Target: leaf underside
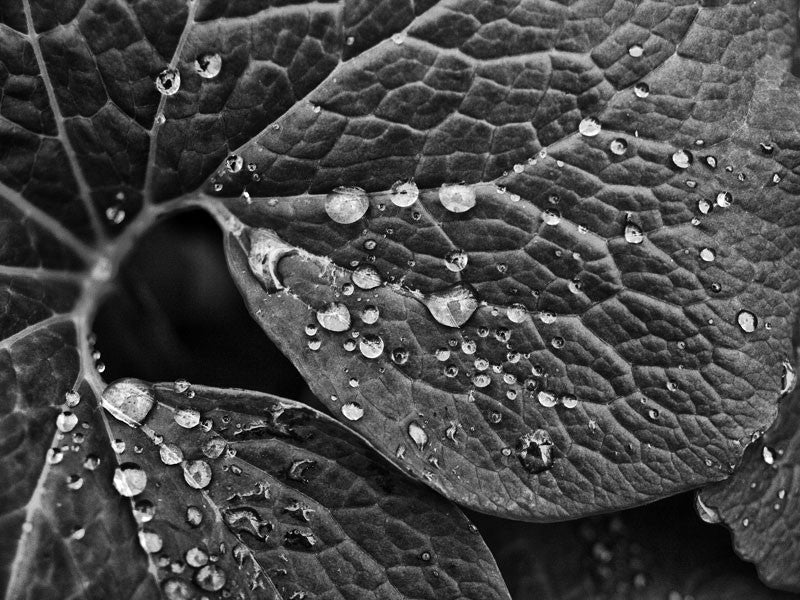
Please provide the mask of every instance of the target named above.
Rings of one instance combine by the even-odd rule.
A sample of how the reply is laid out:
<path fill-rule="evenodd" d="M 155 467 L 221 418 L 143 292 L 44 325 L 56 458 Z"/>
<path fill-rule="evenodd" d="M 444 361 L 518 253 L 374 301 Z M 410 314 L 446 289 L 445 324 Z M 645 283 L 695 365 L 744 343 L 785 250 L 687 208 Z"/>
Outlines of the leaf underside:
<path fill-rule="evenodd" d="M 629 506 L 726 477 L 752 436 L 774 420 L 797 294 L 796 193 L 797 127 L 796 81 L 787 73 L 797 30 L 794 2 L 507 2 L 267 2 L 166 0 L 66 2 L 10 0 L 0 6 L 0 474 L 0 535 L 4 541 L 0 577 L 8 596 L 152 598 L 157 584 L 139 544 L 130 506 L 111 488 L 113 424 L 98 407 L 101 390 L 89 334 L 94 309 L 127 249 L 159 213 L 199 202 L 217 214 L 230 210 L 229 257 L 252 311 L 338 417 L 346 403 L 358 403 L 365 416 L 351 423 L 380 453 L 449 497 L 484 511 L 526 519 L 551 520 Z M 322 347 L 310 352 L 304 330 L 322 304 L 336 298 L 358 316 L 368 294 L 341 295 L 339 288 L 354 263 L 370 263 L 388 284 L 368 292 L 382 315 L 377 323 L 357 329 L 382 335 L 387 349 L 377 361 L 341 351 L 345 334 L 318 333 Z M 419 300 L 458 283 L 468 284 L 483 304 L 460 331 L 437 324 Z M 334 225 L 324 213 L 324 196 L 338 185 L 361 186 L 371 193 L 368 216 L 352 226 Z M 263 229 L 273 230 L 286 253 L 275 273 L 291 294 L 249 272 L 250 241 Z M 441 183 L 464 182 L 477 193 L 477 207 L 459 216 L 444 211 L 435 196 Z M 413 178 L 423 193 L 414 207 L 399 210 L 387 197 L 393 183 Z M 519 443 L 541 429 L 550 435 L 552 466 L 542 471 L 539 447 Z M 178 69 L 182 84 L 175 95 L 160 95 L 153 83 L 166 68 Z M 540 391 L 578 398 L 577 408 L 544 408 L 535 397 Z M 443 268 L 443 257 L 454 248 L 466 251 L 470 263 L 458 274 Z M 200 77 L 195 60 L 217 52 L 222 63 L 217 77 Z M 698 215 L 697 201 L 729 192 L 732 206 Z M 470 393 L 477 357 L 488 361 L 491 383 Z M 451 343 L 457 377 L 446 377 L 434 351 Z M 603 131 L 588 139 L 575 132 L 583 118 L 596 117 Z M 742 309 L 758 317 L 755 332 L 745 333 L 736 322 Z M 526 307 L 525 322 L 512 324 L 504 316 L 512 302 Z M 644 231 L 641 245 L 624 241 L 627 222 Z M 79 424 L 57 430 L 56 417 L 67 408 Z M 386 359 L 402 343 L 410 352 L 403 366 Z M 683 170 L 670 157 L 683 148 L 695 159 Z M 241 169 L 219 167 L 231 152 L 243 159 Z M 543 225 L 546 209 L 559 212 L 559 225 Z M 460 352 L 464 339 L 476 341 L 476 355 Z M 71 390 L 83 399 L 76 407 L 62 405 Z M 616 138 L 625 140 L 625 153 L 608 152 Z M 702 247 L 715 250 L 712 263 L 698 259 Z M 83 465 L 91 453 L 100 463 L 90 474 Z M 509 343 L 495 339 L 497 328 L 510 329 Z M 649 96 L 633 93 L 639 82 L 647 82 Z"/>

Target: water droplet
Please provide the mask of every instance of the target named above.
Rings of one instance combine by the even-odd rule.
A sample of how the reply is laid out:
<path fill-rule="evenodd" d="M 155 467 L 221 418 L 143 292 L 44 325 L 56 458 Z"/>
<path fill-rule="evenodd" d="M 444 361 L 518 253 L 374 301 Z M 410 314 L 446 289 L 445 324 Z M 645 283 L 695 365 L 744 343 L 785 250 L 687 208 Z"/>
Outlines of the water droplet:
<path fill-rule="evenodd" d="M 155 515 L 155 507 L 152 502 L 146 499 L 140 499 L 134 504 L 133 511 L 133 515 L 137 523 L 142 524 L 152 521 Z"/>
<path fill-rule="evenodd" d="M 703 261 L 710 262 L 715 261 L 716 254 L 714 250 L 710 248 L 702 248 L 700 252 L 700 257 Z"/>
<path fill-rule="evenodd" d="M 140 545 L 147 553 L 155 553 L 160 551 L 163 547 L 163 540 L 157 532 L 142 530 L 138 532 L 138 537 Z"/>
<path fill-rule="evenodd" d="M 181 83 L 181 79 L 179 71 L 174 68 L 167 68 L 162 71 L 156 76 L 155 85 L 159 93 L 166 96 L 172 96 L 179 91 Z"/>
<path fill-rule="evenodd" d="M 64 410 L 56 417 L 56 426 L 59 431 L 63 433 L 67 433 L 73 430 L 78 425 L 78 418 L 72 411 Z"/>
<path fill-rule="evenodd" d="M 475 341 L 468 339 L 464 339 L 461 344 L 461 349 L 463 353 L 467 355 L 471 355 L 475 353 L 477 349 L 477 345 Z"/>
<path fill-rule="evenodd" d="M 762 457 L 764 462 L 768 465 L 773 465 L 775 461 L 775 455 L 774 450 L 767 446 L 762 447 Z"/>
<path fill-rule="evenodd" d="M 622 138 L 616 138 L 611 142 L 609 147 L 612 154 L 619 156 L 624 155 L 627 150 L 628 144 L 626 140 Z"/>
<path fill-rule="evenodd" d="M 638 58 L 643 56 L 644 51 L 643 47 L 639 44 L 633 44 L 628 48 L 628 52 L 631 57 Z"/>
<path fill-rule="evenodd" d="M 414 204 L 417 200 L 419 196 L 419 190 L 417 184 L 412 181 L 398 181 L 392 185 L 391 190 L 391 196 L 390 196 L 392 203 L 399 207 L 408 207 Z"/>
<path fill-rule="evenodd" d="M 651 420 L 655 420 L 659 418 L 660 414 L 660 413 L 657 409 L 653 408 L 652 408 L 648 410 L 648 415 Z"/>
<path fill-rule="evenodd" d="M 472 383 L 478 388 L 484 388 L 491 384 L 491 379 L 488 374 L 482 373 L 476 373 L 472 378 Z"/>
<path fill-rule="evenodd" d="M 416 421 L 412 421 L 408 426 L 408 433 L 412 440 L 413 440 L 419 451 L 423 451 L 428 441 L 428 436 L 424 429 Z"/>
<path fill-rule="evenodd" d="M 704 215 L 710 212 L 712 208 L 712 204 L 708 200 L 704 199 L 699 199 L 697 205 L 699 211 Z"/>
<path fill-rule="evenodd" d="M 163 463 L 167 465 L 173 465 L 181 463 L 183 460 L 183 452 L 177 445 L 168 443 L 169 444 L 162 444 L 159 449 L 160 458 Z"/>
<path fill-rule="evenodd" d="M 120 495 L 126 497 L 133 497 L 143 492 L 147 484 L 147 476 L 144 470 L 136 464 L 130 463 L 124 463 L 115 469 L 113 480 L 113 485 Z"/>
<path fill-rule="evenodd" d="M 343 332 L 350 328 L 351 322 L 351 315 L 346 305 L 337 302 L 333 302 L 326 305 L 316 313 L 316 317 L 320 325 L 327 330 L 334 332 Z"/>
<path fill-rule="evenodd" d="M 470 288 L 464 285 L 457 285 L 446 290 L 422 298 L 423 302 L 435 320 L 439 323 L 449 327 L 458 328 L 465 324 L 478 307 L 478 302 Z"/>
<path fill-rule="evenodd" d="M 222 64 L 221 56 L 217 53 L 204 53 L 196 58 L 194 65 L 195 72 L 203 78 L 210 79 L 216 77 L 220 72 Z"/>
<path fill-rule="evenodd" d="M 696 493 L 695 498 L 695 508 L 702 521 L 706 523 L 713 524 L 720 523 L 722 519 L 718 511 L 705 504 L 702 499 L 700 493 Z"/>
<path fill-rule="evenodd" d="M 204 442 L 201 449 L 202 453 L 207 457 L 211 459 L 219 458 L 225 450 L 227 443 L 222 437 L 214 436 Z"/>
<path fill-rule="evenodd" d="M 649 85 L 643 82 L 635 83 L 633 90 L 635 95 L 639 98 L 645 98 L 649 96 L 650 92 Z"/>
<path fill-rule="evenodd" d="M 732 196 L 729 192 L 725 191 L 723 192 L 719 192 L 716 197 L 716 204 L 721 207 L 724 208 L 731 206 L 733 200 Z"/>
<path fill-rule="evenodd" d="M 74 474 L 67 476 L 66 484 L 69 489 L 75 491 L 79 490 L 83 486 L 84 482 L 83 478 L 80 475 Z"/>
<path fill-rule="evenodd" d="M 542 212 L 542 216 L 543 222 L 548 225 L 553 226 L 558 225 L 561 220 L 561 215 L 559 211 L 554 209 L 548 209 Z"/>
<path fill-rule="evenodd" d="M 188 565 L 195 568 L 201 567 L 207 564 L 209 560 L 209 557 L 207 552 L 200 548 L 195 546 L 186 551 L 185 556 L 185 560 Z"/>
<path fill-rule="evenodd" d="M 195 575 L 195 581 L 198 586 L 205 591 L 214 592 L 221 590 L 225 585 L 227 581 L 227 577 L 225 571 L 220 567 L 214 564 L 210 564 L 204 566 L 197 571 Z"/>
<path fill-rule="evenodd" d="M 364 410 L 360 404 L 354 402 L 350 402 L 342 405 L 341 410 L 342 414 L 348 419 L 352 421 L 356 421 L 361 419 L 364 414 Z"/>
<path fill-rule="evenodd" d="M 174 421 L 180 426 L 187 429 L 191 429 L 195 427 L 199 424 L 201 417 L 200 413 L 197 409 L 182 407 L 176 410 L 174 414 Z"/>
<path fill-rule="evenodd" d="M 392 350 L 391 357 L 392 361 L 396 364 L 401 365 L 405 364 L 408 360 L 410 355 L 408 350 L 402 347 L 399 347 Z"/>
<path fill-rule="evenodd" d="M 370 325 L 376 323 L 380 316 L 380 311 L 376 306 L 372 305 L 367 305 L 362 311 L 360 316 L 363 323 Z"/>
<path fill-rule="evenodd" d="M 183 473 L 186 483 L 191 487 L 197 489 L 203 489 L 210 484 L 212 477 L 212 470 L 209 464 L 202 460 L 194 460 L 184 463 Z"/>
<path fill-rule="evenodd" d="M 439 361 L 444 362 L 450 359 L 451 353 L 449 349 L 445 347 L 440 347 L 435 350 L 435 356 Z"/>
<path fill-rule="evenodd" d="M 797 381 L 796 373 L 794 367 L 787 361 L 783 361 L 782 365 L 783 369 L 781 380 L 781 396 L 791 392 L 795 389 Z"/>
<path fill-rule="evenodd" d="M 462 213 L 467 211 L 474 207 L 476 203 L 476 194 L 473 188 L 469 186 L 461 184 L 445 184 L 440 187 L 439 194 L 439 199 L 444 208 L 453 213 Z"/>
<path fill-rule="evenodd" d="M 572 394 L 566 394 L 560 397 L 560 401 L 561 405 L 568 409 L 575 408 L 578 404 L 578 400 L 576 396 Z"/>
<path fill-rule="evenodd" d="M 523 467 L 529 472 L 533 474 L 542 472 L 550 468 L 553 462 L 553 443 L 549 433 L 546 430 L 538 429 L 532 433 L 527 433 L 520 437 L 517 444 L 517 455 Z"/>
<path fill-rule="evenodd" d="M 354 270 L 351 279 L 353 284 L 364 290 L 370 290 L 382 285 L 382 280 L 376 269 L 370 266 L 365 265 L 361 265 Z"/>
<path fill-rule="evenodd" d="M 244 164 L 244 159 L 239 155 L 235 154 L 231 154 L 227 156 L 225 162 L 225 166 L 226 170 L 230 173 L 236 173 L 240 172 Z"/>
<path fill-rule="evenodd" d="M 106 387 L 102 395 L 101 403 L 103 407 L 117 419 L 132 427 L 139 427 L 143 422 L 156 402 L 151 386 L 142 381 L 131 379 L 124 379 L 115 382 Z"/>
<path fill-rule="evenodd" d="M 582 119 L 578 128 L 580 134 L 586 137 L 593 137 L 598 135 L 602 128 L 600 123 L 595 117 L 587 117 Z"/>
<path fill-rule="evenodd" d="M 551 339 L 551 343 L 552 347 L 556 349 L 560 349 L 564 347 L 565 343 L 565 341 L 563 337 L 559 336 L 556 336 Z"/>
<path fill-rule="evenodd" d="M 453 272 L 459 272 L 464 270 L 468 263 L 468 254 L 462 250 L 454 250 L 447 254 L 444 259 L 446 268 Z"/>
<path fill-rule="evenodd" d="M 511 322 L 516 323 L 522 323 L 526 319 L 528 312 L 525 306 L 518 303 L 514 303 L 507 308 L 507 317 Z"/>
<path fill-rule="evenodd" d="M 187 507 L 185 518 L 186 521 L 190 526 L 195 527 L 199 526 L 203 520 L 203 514 L 200 508 L 196 506 L 191 505 Z"/>
<path fill-rule="evenodd" d="M 391 39 L 396 45 L 400 45 L 404 43 L 405 37 L 402 33 L 396 33 L 391 36 Z"/>
<path fill-rule="evenodd" d="M 680 149 L 672 154 L 672 161 L 675 166 L 681 169 L 686 169 L 692 164 L 693 160 L 693 156 L 688 150 Z"/>
<path fill-rule="evenodd" d="M 558 403 L 555 395 L 549 392 L 541 390 L 537 394 L 537 400 L 543 407 L 550 408 L 554 407 Z"/>
<path fill-rule="evenodd" d="M 336 188 L 326 197 L 325 206 L 326 212 L 331 219 L 337 223 L 342 224 L 351 224 L 357 222 L 366 214 L 369 207 L 369 200 L 365 191 L 358 187 L 346 187 L 342 186 Z"/>
<path fill-rule="evenodd" d="M 641 244 L 644 239 L 644 234 L 639 226 L 632 222 L 628 221 L 625 226 L 624 235 L 625 239 L 628 243 L 635 244 Z"/>
<path fill-rule="evenodd" d="M 758 323 L 758 319 L 751 311 L 743 310 L 738 313 L 736 318 L 739 326 L 744 332 L 749 333 L 754 332 Z"/>
<path fill-rule="evenodd" d="M 384 343 L 380 336 L 372 334 L 366 334 L 361 339 L 359 343 L 359 349 L 361 353 L 365 358 L 372 359 L 379 357 L 383 353 Z"/>

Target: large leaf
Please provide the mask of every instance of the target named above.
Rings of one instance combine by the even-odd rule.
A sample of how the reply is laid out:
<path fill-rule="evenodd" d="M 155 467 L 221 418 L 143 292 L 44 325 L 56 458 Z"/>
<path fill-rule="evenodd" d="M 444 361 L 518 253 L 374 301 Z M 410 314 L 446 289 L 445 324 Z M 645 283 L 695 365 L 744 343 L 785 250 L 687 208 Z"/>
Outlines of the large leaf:
<path fill-rule="evenodd" d="M 782 405 L 778 422 L 756 443 L 748 447 L 741 467 L 730 479 L 702 490 L 698 494 L 698 509 L 702 517 L 709 522 L 722 522 L 732 531 L 735 548 L 743 558 L 755 563 L 763 580 L 774 587 L 800 592 L 800 575 L 796 567 L 800 559 L 800 542 L 797 535 L 800 512 L 797 501 L 800 494 L 798 487 L 798 429 L 800 425 L 800 392 L 796 391 Z"/>
<path fill-rule="evenodd" d="M 150 560 L 140 546 L 131 504 L 111 486 L 117 464 L 142 459 L 132 431 L 124 454 L 117 454 L 113 426 L 98 406 L 103 384 L 90 330 L 95 311 L 127 251 L 159 215 L 184 206 L 230 148 L 250 139 L 316 86 L 351 48 L 346 40 L 364 27 L 374 35 L 373 19 L 388 27 L 403 27 L 414 15 L 400 12 L 392 17 L 334 3 L 282 4 L 169 0 L 65 2 L 10 0 L 0 5 L 0 454 L 0 479 L 5 483 L 0 499 L 0 583 L 9 598 L 150 598 L 158 594 L 157 584 L 171 569 L 180 570 L 180 556 Z M 414 598 L 463 584 L 460 596 L 471 596 L 470 583 L 458 581 L 440 566 L 441 579 L 413 591 Z M 485 567 L 484 577 L 497 583 L 479 538 L 472 536 L 475 564 Z M 369 597 L 375 578 L 354 583 L 338 593 L 351 597 Z M 164 515 L 184 502 L 185 494 L 163 495 Z M 367 36 L 359 34 L 359 48 L 367 47 Z M 406 543 L 404 530 L 393 539 Z M 384 567 L 369 566 L 373 576 Z M 330 580 L 327 595 L 336 588 Z"/>
<path fill-rule="evenodd" d="M 316 395 L 392 460 L 445 494 L 478 510 L 524 519 L 551 520 L 631 506 L 729 476 L 753 437 L 773 423 L 789 359 L 797 293 L 797 212 L 792 209 L 798 146 L 797 80 L 788 72 L 798 24 L 794 2 L 637 3 L 493 4 L 480 9 L 456 0 L 438 5 L 415 19 L 404 31 L 339 65 L 327 79 L 265 131 L 231 155 L 206 188 L 221 222 L 229 231 L 230 265 L 255 318 L 305 375 Z"/>

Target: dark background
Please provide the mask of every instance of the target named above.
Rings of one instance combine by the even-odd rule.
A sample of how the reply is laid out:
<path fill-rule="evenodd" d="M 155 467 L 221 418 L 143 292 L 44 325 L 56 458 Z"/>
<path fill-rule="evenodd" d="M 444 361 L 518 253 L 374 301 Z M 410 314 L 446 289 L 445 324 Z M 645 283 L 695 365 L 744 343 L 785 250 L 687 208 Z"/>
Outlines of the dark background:
<path fill-rule="evenodd" d="M 201 212 L 187 212 L 156 226 L 142 241 L 123 268 L 116 289 L 105 301 L 96 320 L 97 347 L 106 366 L 104 376 L 108 382 L 121 377 L 137 377 L 152 381 L 168 381 L 183 378 L 198 384 L 253 389 L 300 400 L 325 411 L 290 364 L 251 319 L 228 273 L 221 244 L 221 234 L 212 219 Z M 683 494 L 642 507 L 608 515 L 555 524 L 534 524 L 509 521 L 469 512 L 495 556 L 514 599 L 661 598 L 669 600 L 797 598 L 769 590 L 759 583 L 754 567 L 738 558 L 732 550 L 730 536 L 724 526 L 703 524 L 693 509 L 693 494 Z"/>

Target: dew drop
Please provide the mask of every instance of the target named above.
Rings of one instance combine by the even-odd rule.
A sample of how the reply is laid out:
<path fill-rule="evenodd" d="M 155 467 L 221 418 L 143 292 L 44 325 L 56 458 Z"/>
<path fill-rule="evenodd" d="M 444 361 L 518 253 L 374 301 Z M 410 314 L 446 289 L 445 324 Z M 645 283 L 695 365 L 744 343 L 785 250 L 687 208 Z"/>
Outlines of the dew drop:
<path fill-rule="evenodd" d="M 553 226 L 558 225 L 561 220 L 561 215 L 559 211 L 554 209 L 548 209 L 542 212 L 542 216 L 543 222 L 548 225 Z"/>
<path fill-rule="evenodd" d="M 181 463 L 183 460 L 183 453 L 180 447 L 174 444 L 162 444 L 159 449 L 160 458 L 163 463 L 167 465 L 173 465 Z"/>
<path fill-rule="evenodd" d="M 239 155 L 235 154 L 229 154 L 225 161 L 225 166 L 226 170 L 230 173 L 236 173 L 240 172 L 243 166 L 244 162 L 243 158 Z"/>
<path fill-rule="evenodd" d="M 719 207 L 726 208 L 731 206 L 733 198 L 731 194 L 727 191 L 723 191 L 718 193 L 716 197 L 716 203 Z"/>
<path fill-rule="evenodd" d="M 133 497 L 143 492 L 147 484 L 147 476 L 144 470 L 136 464 L 130 463 L 124 463 L 115 469 L 113 480 L 113 485 L 120 495 L 124 497 Z"/>
<path fill-rule="evenodd" d="M 424 429 L 416 421 L 412 421 L 408 426 L 408 433 L 411 438 L 419 450 L 423 450 L 428 441 L 428 436 Z"/>
<path fill-rule="evenodd" d="M 580 134 L 586 137 L 593 137 L 598 135 L 602 128 L 600 123 L 595 117 L 587 117 L 582 119 L 578 128 Z"/>
<path fill-rule="evenodd" d="M 755 331 L 758 323 L 757 317 L 751 312 L 746 310 L 743 310 L 738 313 L 736 318 L 739 326 L 743 331 L 747 333 L 751 333 Z"/>
<path fill-rule="evenodd" d="M 639 226 L 632 222 L 628 221 L 625 226 L 624 235 L 626 242 L 633 244 L 641 244 L 644 239 L 644 234 Z"/>
<path fill-rule="evenodd" d="M 333 302 L 326 305 L 321 309 L 317 311 L 316 316 L 317 320 L 322 327 L 333 332 L 343 332 L 350 328 L 351 322 L 351 315 L 346 305 L 337 302 Z"/>
<path fill-rule="evenodd" d="M 462 250 L 455 250 L 448 253 L 444 258 L 446 268 L 453 272 L 460 272 L 465 269 L 468 263 L 468 254 Z"/>
<path fill-rule="evenodd" d="M 187 550 L 184 557 L 187 564 L 192 567 L 197 568 L 204 566 L 209 563 L 209 557 L 207 552 L 200 548 L 195 546 Z"/>
<path fill-rule="evenodd" d="M 540 405 L 547 408 L 552 408 L 557 404 L 557 400 L 554 394 L 546 391 L 539 391 L 537 394 L 537 399 Z"/>
<path fill-rule="evenodd" d="M 649 85 L 643 82 L 635 83 L 633 90 L 635 95 L 639 98 L 644 98 L 648 97 L 650 93 Z"/>
<path fill-rule="evenodd" d="M 360 317 L 363 323 L 370 325 L 376 323 L 380 316 L 380 311 L 376 306 L 372 305 L 367 305 L 362 311 Z"/>
<path fill-rule="evenodd" d="M 412 181 L 398 181 L 392 185 L 390 198 L 393 204 L 402 208 L 411 206 L 416 202 L 419 196 L 419 190 L 417 184 Z"/>
<path fill-rule="evenodd" d="M 133 379 L 122 379 L 107 386 L 102 395 L 101 402 L 102 406 L 117 419 L 132 427 L 140 427 L 156 402 L 151 386 L 142 381 Z"/>
<path fill-rule="evenodd" d="M 68 489 L 75 491 L 81 489 L 84 483 L 84 479 L 80 475 L 72 474 L 67 477 L 66 486 L 67 484 Z"/>
<path fill-rule="evenodd" d="M 528 312 L 525 306 L 518 303 L 514 303 L 507 308 L 507 317 L 511 322 L 516 323 L 522 323 L 526 319 Z"/>
<path fill-rule="evenodd" d="M 382 280 L 376 269 L 367 265 L 361 265 L 354 270 L 351 279 L 353 284 L 364 290 L 370 290 L 380 286 L 382 284 Z"/>
<path fill-rule="evenodd" d="M 566 394 L 560 397 L 560 401 L 561 405 L 568 409 L 574 409 L 578 404 L 578 400 L 576 396 L 572 394 Z"/>
<path fill-rule="evenodd" d="M 796 373 L 794 367 L 787 361 L 783 361 L 782 365 L 783 369 L 781 380 L 781 396 L 791 392 L 795 389 L 797 381 Z"/>
<path fill-rule="evenodd" d="M 773 451 L 769 446 L 764 446 L 762 450 L 762 457 L 764 462 L 768 465 L 773 465 L 775 461 L 774 449 Z"/>
<path fill-rule="evenodd" d="M 79 419 L 72 411 L 64 410 L 56 417 L 56 426 L 59 431 L 63 433 L 67 433 L 73 430 L 77 426 Z"/>
<path fill-rule="evenodd" d="M 196 506 L 191 505 L 187 507 L 185 519 L 188 524 L 193 527 L 198 527 L 202 523 L 203 519 L 203 514 L 201 509 Z"/>
<path fill-rule="evenodd" d="M 699 199 L 697 205 L 699 212 L 705 215 L 709 213 L 712 208 L 712 204 L 708 200 L 704 199 Z"/>
<path fill-rule="evenodd" d="M 214 592 L 221 590 L 225 585 L 227 581 L 227 577 L 225 571 L 220 567 L 214 564 L 208 564 L 199 569 L 195 575 L 195 581 L 198 586 L 205 591 Z"/>
<path fill-rule="evenodd" d="M 434 319 L 439 323 L 447 327 L 458 328 L 465 324 L 478 308 L 478 301 L 470 288 L 464 285 L 457 285 L 446 290 L 423 297 L 422 300 Z"/>
<path fill-rule="evenodd" d="M 643 56 L 644 51 L 643 47 L 639 44 L 632 44 L 628 49 L 628 53 L 631 57 L 638 58 Z"/>
<path fill-rule="evenodd" d="M 191 429 L 195 427 L 199 424 L 201 417 L 200 413 L 197 409 L 182 407 L 176 410 L 174 414 L 174 421 L 180 426 L 187 429 Z"/>
<path fill-rule="evenodd" d="M 194 63 L 195 72 L 201 76 L 202 78 L 211 79 L 215 77 L 220 73 L 222 64 L 221 56 L 217 53 L 204 53 L 197 57 Z"/>
<path fill-rule="evenodd" d="M 455 213 L 461 213 L 466 212 L 475 206 L 476 202 L 476 195 L 475 191 L 472 187 L 462 184 L 443 184 L 439 190 L 439 200 L 446 210 Z"/>
<path fill-rule="evenodd" d="M 674 165 L 681 169 L 686 169 L 692 164 L 693 160 L 693 156 L 688 150 L 680 149 L 673 153 L 671 158 Z"/>
<path fill-rule="evenodd" d="M 362 218 L 366 214 L 369 207 L 369 201 L 366 192 L 362 189 L 358 187 L 347 187 L 341 186 L 336 188 L 326 197 L 325 204 L 325 210 L 329 217 L 335 222 L 341 224 L 351 224 L 356 222 Z"/>
<path fill-rule="evenodd" d="M 609 147 L 612 154 L 619 156 L 623 155 L 626 153 L 628 145 L 626 140 L 622 138 L 616 138 L 611 142 Z"/>
<path fill-rule="evenodd" d="M 449 360 L 451 353 L 449 349 L 445 347 L 440 347 L 435 350 L 434 354 L 437 359 L 442 362 Z"/>
<path fill-rule="evenodd" d="M 163 540 L 160 535 L 152 531 L 141 530 L 138 534 L 138 537 L 140 545 L 147 553 L 155 553 L 160 551 L 163 547 Z"/>
<path fill-rule="evenodd" d="M 553 463 L 553 443 L 550 435 L 546 430 L 538 429 L 532 433 L 527 433 L 520 437 L 517 443 L 517 455 L 523 467 L 529 472 L 533 474 L 540 473 L 550 468 Z"/>
<path fill-rule="evenodd" d="M 380 336 L 372 334 L 367 334 L 362 336 L 359 343 L 359 349 L 361 353 L 365 358 L 374 359 L 378 357 L 383 353 L 384 347 L 384 342 Z"/>
<path fill-rule="evenodd" d="M 712 262 L 716 259 L 716 254 L 714 250 L 706 247 L 701 249 L 700 253 L 700 257 L 703 261 L 708 262 Z"/>
<path fill-rule="evenodd" d="M 350 421 L 357 421 L 361 419 L 364 415 L 364 411 L 363 407 L 359 404 L 354 402 L 350 402 L 342 405 L 341 410 L 342 414 Z"/>
<path fill-rule="evenodd" d="M 718 511 L 710 507 L 704 503 L 699 493 L 696 493 L 695 498 L 695 508 L 702 521 L 706 523 L 712 524 L 721 523 L 721 517 Z"/>
<path fill-rule="evenodd" d="M 156 76 L 155 85 L 158 92 L 165 96 L 172 96 L 179 91 L 181 83 L 181 79 L 179 71 L 174 68 L 167 68 L 162 71 Z"/>
<path fill-rule="evenodd" d="M 484 373 L 476 373 L 472 378 L 472 383 L 478 388 L 484 388 L 490 385 L 491 381 L 490 376 Z"/>
<path fill-rule="evenodd" d="M 191 487 L 195 489 L 203 489 L 210 484 L 212 477 L 212 470 L 209 464 L 201 459 L 185 462 L 183 471 L 185 482 Z"/>

